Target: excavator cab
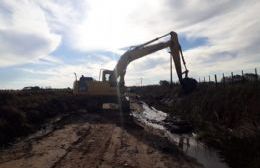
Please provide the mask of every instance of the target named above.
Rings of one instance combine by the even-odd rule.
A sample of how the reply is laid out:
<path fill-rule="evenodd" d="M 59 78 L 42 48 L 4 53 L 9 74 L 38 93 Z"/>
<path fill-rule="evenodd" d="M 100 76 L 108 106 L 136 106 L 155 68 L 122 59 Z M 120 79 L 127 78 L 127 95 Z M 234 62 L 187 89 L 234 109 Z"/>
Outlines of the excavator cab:
<path fill-rule="evenodd" d="M 112 79 L 113 77 L 113 73 L 115 72 L 110 70 L 104 69 L 103 68 L 102 75 L 102 82 L 109 82 L 109 83 L 112 87 L 116 87 L 117 85 L 117 84 L 116 80 Z"/>
<path fill-rule="evenodd" d="M 79 92 L 87 92 L 88 90 L 88 83 L 92 82 L 95 80 L 91 77 L 84 77 L 83 74 L 80 78 L 79 83 Z"/>

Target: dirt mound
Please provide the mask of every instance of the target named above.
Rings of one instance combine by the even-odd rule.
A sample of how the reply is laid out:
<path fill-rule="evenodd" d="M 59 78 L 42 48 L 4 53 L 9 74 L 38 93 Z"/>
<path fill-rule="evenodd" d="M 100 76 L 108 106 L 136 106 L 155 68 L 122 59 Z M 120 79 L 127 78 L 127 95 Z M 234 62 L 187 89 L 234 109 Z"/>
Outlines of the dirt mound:
<path fill-rule="evenodd" d="M 19 91 L 15 92 L 5 93 L 0 93 L 0 143 L 2 146 L 7 145 L 18 137 L 25 136 L 40 129 L 46 121 L 52 118 L 61 114 L 65 114 L 72 113 L 80 109 L 85 110 L 89 112 L 93 112 L 98 110 L 99 103 L 101 102 L 100 98 L 92 98 L 85 96 L 75 96 L 71 93 L 65 92 L 32 92 Z"/>

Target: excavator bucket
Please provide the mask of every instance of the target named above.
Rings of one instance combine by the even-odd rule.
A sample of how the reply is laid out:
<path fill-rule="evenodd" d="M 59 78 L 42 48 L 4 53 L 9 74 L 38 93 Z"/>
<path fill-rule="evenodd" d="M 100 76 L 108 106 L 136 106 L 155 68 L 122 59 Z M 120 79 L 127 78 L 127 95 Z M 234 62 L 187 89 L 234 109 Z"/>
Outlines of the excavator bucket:
<path fill-rule="evenodd" d="M 186 78 L 183 79 L 181 84 L 182 86 L 183 92 L 186 93 L 190 93 L 195 90 L 198 84 L 198 83 L 195 79 L 186 77 Z"/>

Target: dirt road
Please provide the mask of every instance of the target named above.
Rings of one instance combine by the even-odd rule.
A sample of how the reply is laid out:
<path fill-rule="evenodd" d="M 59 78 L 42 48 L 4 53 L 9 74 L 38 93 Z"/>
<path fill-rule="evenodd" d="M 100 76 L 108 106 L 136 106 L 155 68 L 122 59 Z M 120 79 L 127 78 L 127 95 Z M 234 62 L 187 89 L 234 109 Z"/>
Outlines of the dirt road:
<path fill-rule="evenodd" d="M 28 138 L 22 140 L 11 147 L 0 152 L 0 168 L 58 168 L 62 167 L 69 168 L 93 168 L 98 167 L 102 168 L 117 167 L 136 167 L 149 168 L 154 167 L 158 168 L 171 167 L 179 167 L 184 168 L 197 167 L 201 167 L 196 161 L 186 156 L 176 148 L 175 144 L 170 144 L 167 140 L 147 132 L 141 127 L 129 120 L 122 119 L 118 116 L 101 113 L 89 113 L 83 110 L 64 117 L 54 123 L 51 129 L 47 128 L 39 133 L 37 133 Z"/>

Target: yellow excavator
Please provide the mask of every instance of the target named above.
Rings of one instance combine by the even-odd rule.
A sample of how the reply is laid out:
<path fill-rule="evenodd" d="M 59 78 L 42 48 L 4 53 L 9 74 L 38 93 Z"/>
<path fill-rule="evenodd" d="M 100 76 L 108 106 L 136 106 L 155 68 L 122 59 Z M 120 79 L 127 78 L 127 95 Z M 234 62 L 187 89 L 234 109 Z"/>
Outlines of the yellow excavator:
<path fill-rule="evenodd" d="M 121 101 L 124 96 L 125 88 L 124 83 L 125 85 L 124 78 L 127 67 L 131 62 L 135 60 L 163 49 L 168 48 L 170 49 L 170 53 L 172 57 L 174 62 L 177 75 L 180 83 L 182 87 L 185 92 L 190 92 L 195 89 L 197 84 L 196 80 L 192 79 L 193 78 L 188 78 L 188 72 L 182 51 L 181 46 L 179 42 L 177 33 L 173 32 L 164 35 L 137 46 L 131 47 L 121 56 L 114 69 L 115 70 L 111 70 L 103 69 L 99 72 L 102 79 L 101 81 L 97 81 L 90 77 L 86 77 L 82 76 L 79 80 L 76 79 L 73 86 L 73 93 L 77 95 L 84 95 L 96 97 L 104 100 L 103 102 Z M 170 37 L 168 41 L 164 42 L 158 42 L 154 44 L 153 43 L 166 36 Z M 182 71 L 182 63 L 185 69 L 186 70 Z"/>

